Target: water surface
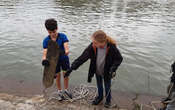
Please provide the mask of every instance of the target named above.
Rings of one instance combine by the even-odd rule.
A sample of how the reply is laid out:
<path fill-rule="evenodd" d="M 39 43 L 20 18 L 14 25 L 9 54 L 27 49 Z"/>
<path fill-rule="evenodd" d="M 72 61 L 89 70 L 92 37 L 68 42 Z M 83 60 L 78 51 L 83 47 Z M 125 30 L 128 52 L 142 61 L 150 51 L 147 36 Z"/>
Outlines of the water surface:
<path fill-rule="evenodd" d="M 11 0 L 1 0 L 0 3 L 0 68 L 0 92 L 23 93 L 37 93 L 42 91 L 42 68 L 41 64 L 42 52 L 42 41 L 47 34 L 44 25 L 45 19 L 50 18 L 54 18 L 58 21 L 59 31 L 65 33 L 68 37 L 70 41 L 70 53 L 69 55 L 71 62 L 80 55 L 80 54 L 90 42 L 90 37 L 95 30 L 102 29 L 110 36 L 117 40 L 117 44 L 124 58 L 124 61 L 117 71 L 118 77 L 113 83 L 112 88 L 121 91 L 137 93 L 142 93 L 158 95 L 165 95 L 166 91 L 166 87 L 169 81 L 168 81 L 171 74 L 169 73 L 170 65 L 175 58 L 175 11 L 175 0 L 91 0 L 93 1 L 85 0 Z M 87 62 L 76 71 L 73 72 L 70 78 L 71 84 L 76 85 L 82 83 L 86 83 L 89 62 Z M 95 86 L 95 77 L 92 82 Z"/>

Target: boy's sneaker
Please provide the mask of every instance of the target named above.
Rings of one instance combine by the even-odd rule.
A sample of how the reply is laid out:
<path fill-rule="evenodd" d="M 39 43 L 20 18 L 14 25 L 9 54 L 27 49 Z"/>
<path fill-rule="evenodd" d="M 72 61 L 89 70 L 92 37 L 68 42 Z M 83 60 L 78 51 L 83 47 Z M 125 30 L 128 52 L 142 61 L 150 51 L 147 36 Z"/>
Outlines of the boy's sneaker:
<path fill-rule="evenodd" d="M 65 99 L 65 97 L 63 95 L 62 91 L 58 91 L 58 100 L 61 101 Z"/>
<path fill-rule="evenodd" d="M 97 97 L 92 101 L 92 105 L 98 105 L 103 99 L 104 98 Z"/>
<path fill-rule="evenodd" d="M 107 108 L 111 108 L 111 103 L 109 102 L 105 102 L 104 107 Z"/>
<path fill-rule="evenodd" d="M 67 96 L 71 99 L 72 99 L 72 94 L 66 90 L 64 92 L 66 95 Z"/>

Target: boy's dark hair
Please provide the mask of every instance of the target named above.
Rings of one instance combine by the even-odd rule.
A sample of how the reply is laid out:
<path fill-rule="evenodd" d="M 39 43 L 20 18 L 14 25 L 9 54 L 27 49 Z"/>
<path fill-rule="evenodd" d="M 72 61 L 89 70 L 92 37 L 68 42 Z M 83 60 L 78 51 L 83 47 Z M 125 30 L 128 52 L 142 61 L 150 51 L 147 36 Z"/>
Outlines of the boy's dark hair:
<path fill-rule="evenodd" d="M 48 18 L 45 22 L 45 26 L 47 30 L 54 31 L 56 28 L 57 30 L 57 21 L 55 19 L 51 18 L 49 20 Z"/>

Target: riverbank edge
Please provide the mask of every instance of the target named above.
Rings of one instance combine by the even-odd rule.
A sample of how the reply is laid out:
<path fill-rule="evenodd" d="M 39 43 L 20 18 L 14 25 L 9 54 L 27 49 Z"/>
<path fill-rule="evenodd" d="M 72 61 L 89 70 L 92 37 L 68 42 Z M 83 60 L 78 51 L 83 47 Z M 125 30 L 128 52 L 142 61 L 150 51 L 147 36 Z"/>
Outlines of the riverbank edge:
<path fill-rule="evenodd" d="M 82 103 L 84 102 L 80 100 L 80 101 L 71 102 L 63 101 L 62 102 L 58 101 L 54 100 L 56 101 L 47 102 L 45 97 L 41 94 L 31 95 L 26 96 L 18 95 L 13 94 L 5 93 L 0 92 L 0 110 L 43 110 L 105 110 L 104 106 L 103 106 L 105 101 L 103 101 L 100 105 L 96 106 L 93 106 L 89 104 L 85 103 Z M 161 106 L 160 100 L 164 97 L 162 96 L 157 96 L 142 94 L 125 93 L 123 92 L 112 91 L 112 103 L 118 105 L 114 107 L 116 108 L 110 108 L 113 110 L 140 110 L 142 106 L 142 110 L 154 110 L 154 108 L 160 108 Z"/>

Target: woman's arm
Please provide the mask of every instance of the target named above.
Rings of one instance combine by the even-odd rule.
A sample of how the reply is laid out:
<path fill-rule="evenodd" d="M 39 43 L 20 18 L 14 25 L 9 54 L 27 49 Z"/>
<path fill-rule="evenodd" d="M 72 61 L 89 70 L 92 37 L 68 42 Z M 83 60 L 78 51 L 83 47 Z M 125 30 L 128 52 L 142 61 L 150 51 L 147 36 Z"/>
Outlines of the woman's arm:
<path fill-rule="evenodd" d="M 71 66 L 72 69 L 75 70 L 85 62 L 90 58 L 90 51 L 92 47 L 91 43 L 83 52 L 76 60 L 74 60 Z"/>

